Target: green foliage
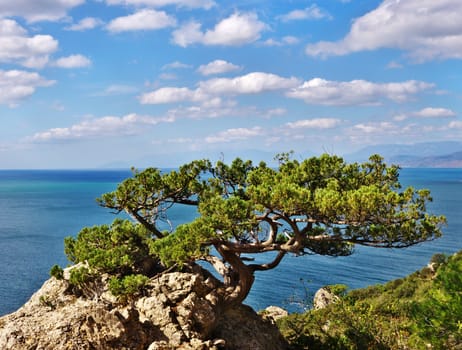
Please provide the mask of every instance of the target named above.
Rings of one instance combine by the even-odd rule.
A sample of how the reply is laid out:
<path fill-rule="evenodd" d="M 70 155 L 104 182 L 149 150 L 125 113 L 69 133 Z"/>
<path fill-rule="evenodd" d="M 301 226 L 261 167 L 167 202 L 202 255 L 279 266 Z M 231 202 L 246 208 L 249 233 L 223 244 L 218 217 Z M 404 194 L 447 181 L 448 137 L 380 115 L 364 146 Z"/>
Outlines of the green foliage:
<path fill-rule="evenodd" d="M 63 274 L 63 270 L 60 266 L 55 264 L 55 266 L 54 264 L 50 270 L 50 276 L 54 277 L 59 280 L 61 280 L 64 278 Z"/>
<path fill-rule="evenodd" d="M 85 228 L 75 237 L 65 238 L 65 252 L 70 262 L 87 264 L 93 273 L 107 273 L 118 278 L 140 275 L 151 277 L 157 272 L 157 261 L 161 261 L 164 267 L 181 266 L 202 258 L 210 263 L 222 274 L 226 287 L 237 301 L 243 301 L 254 281 L 254 272 L 275 268 L 286 254 L 317 254 L 339 256 L 352 254 L 356 245 L 402 248 L 439 237 L 445 218 L 427 213 L 426 205 L 431 199 L 429 191 L 410 188 L 400 191 L 397 166 L 386 166 L 380 156 L 372 156 L 368 162 L 348 164 L 340 157 L 325 154 L 300 161 L 290 159 L 291 153 L 282 153 L 276 157 L 280 164 L 277 169 L 270 168 L 263 162 L 255 166 L 251 161 L 237 158 L 228 165 L 220 161 L 213 165 L 207 160 L 199 160 L 188 163 L 175 170 L 165 173 L 152 167 L 141 171 L 133 170 L 133 176 L 123 181 L 114 191 L 102 195 L 98 200 L 99 204 L 118 213 L 123 211 L 136 221 L 116 219 L 112 224 Z M 170 209 L 182 205 L 195 206 L 199 216 L 191 222 L 175 226 L 169 221 Z M 249 255 L 271 252 L 277 252 L 273 261 L 260 263 L 246 263 L 253 260 Z"/>
<path fill-rule="evenodd" d="M 345 295 L 347 291 L 348 288 L 349 287 L 343 284 L 336 284 L 334 285 L 330 285 L 326 287 L 328 290 L 330 292 L 339 297 Z"/>
<path fill-rule="evenodd" d="M 320 310 L 311 310 L 304 314 L 294 314 L 280 321 L 280 330 L 296 349 L 416 349 L 428 349 L 431 343 L 431 349 L 454 349 L 462 347 L 462 302 L 461 298 L 462 282 L 462 251 L 443 262 L 430 279 L 426 268 L 403 279 L 398 279 L 383 285 L 379 285 L 351 291 L 338 302 Z M 431 260 L 442 261 L 440 254 Z"/>
<path fill-rule="evenodd" d="M 81 288 L 85 287 L 86 284 L 95 278 L 95 274 L 91 272 L 89 268 L 85 267 L 77 267 L 79 268 L 75 268 L 70 271 L 70 276 L 69 281 L 70 285 L 77 288 Z"/>
<path fill-rule="evenodd" d="M 150 234 L 142 225 L 133 223 L 127 220 L 115 219 L 111 226 L 105 225 L 91 227 L 82 229 L 77 236 L 77 238 L 69 237 L 65 238 L 65 252 L 69 260 L 74 263 L 85 262 L 91 267 L 101 272 L 123 274 L 121 275 L 142 271 L 144 263 L 149 256 L 149 248 Z"/>
<path fill-rule="evenodd" d="M 189 224 L 180 225 L 175 232 L 161 239 L 155 240 L 151 242 L 151 252 L 160 258 L 161 261 L 165 266 L 170 267 L 176 264 L 180 267 L 189 262 L 192 262 L 208 254 L 208 248 L 204 244 L 209 236 L 210 237 L 215 236 L 215 232 L 201 222 L 208 220 L 203 219 L 201 220 L 197 220 Z"/>
<path fill-rule="evenodd" d="M 155 271 L 157 258 L 150 254 L 149 249 L 152 239 L 150 232 L 142 224 L 135 224 L 128 220 L 116 219 L 110 226 L 106 225 L 97 226 L 82 229 L 76 238 L 70 237 L 65 238 L 65 251 L 69 260 L 75 263 L 85 263 L 89 267 L 82 267 L 71 270 L 69 282 L 75 291 L 91 294 L 97 286 L 89 286 L 89 282 L 93 281 L 100 273 L 107 273 L 112 275 L 109 286 L 112 293 L 116 296 L 120 296 L 125 298 L 138 293 Z"/>
<path fill-rule="evenodd" d="M 109 284 L 109 288 L 111 292 L 114 296 L 125 298 L 129 298 L 141 293 L 143 288 L 149 280 L 149 277 L 139 274 L 134 275 L 129 275 L 122 277 L 111 277 Z"/>
<path fill-rule="evenodd" d="M 462 252 L 449 258 L 446 263 L 441 263 L 435 280 L 432 287 L 428 292 L 428 297 L 423 301 L 419 303 L 413 303 L 414 318 L 416 322 L 415 331 L 422 337 L 429 340 L 436 347 L 440 349 L 451 348 L 455 348 L 455 345 L 462 347 Z M 437 256 L 434 260 L 441 261 L 441 256 Z"/>

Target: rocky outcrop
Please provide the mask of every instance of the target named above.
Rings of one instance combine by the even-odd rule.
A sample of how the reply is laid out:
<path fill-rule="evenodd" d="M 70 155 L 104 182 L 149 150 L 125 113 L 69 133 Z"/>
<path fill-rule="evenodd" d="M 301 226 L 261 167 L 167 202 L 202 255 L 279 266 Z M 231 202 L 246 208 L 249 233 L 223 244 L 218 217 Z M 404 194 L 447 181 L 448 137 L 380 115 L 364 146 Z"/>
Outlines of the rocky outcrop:
<path fill-rule="evenodd" d="M 117 301 L 107 290 L 105 283 L 100 285 L 97 293 L 90 299 L 69 292 L 69 283 L 65 280 L 49 279 L 31 298 L 25 305 L 15 312 L 0 318 L 0 349 L 29 350 L 93 350 L 128 349 L 132 350 L 181 349 L 284 349 L 286 345 L 278 330 L 271 322 L 264 320 L 249 307 L 242 305 L 227 309 L 221 308 L 215 292 L 221 283 L 203 270 L 199 269 L 192 273 L 171 272 L 163 274 L 151 279 L 143 295 L 123 304 Z"/>
<path fill-rule="evenodd" d="M 288 316 L 289 314 L 286 310 L 280 307 L 276 306 L 269 306 L 259 313 L 265 320 L 268 320 L 276 325 L 276 321 L 280 319 Z"/>
<path fill-rule="evenodd" d="M 323 287 L 318 290 L 315 294 L 313 300 L 313 307 L 315 310 L 324 308 L 328 305 L 334 303 L 339 300 L 339 297 L 332 292 L 330 291 L 328 287 Z"/>

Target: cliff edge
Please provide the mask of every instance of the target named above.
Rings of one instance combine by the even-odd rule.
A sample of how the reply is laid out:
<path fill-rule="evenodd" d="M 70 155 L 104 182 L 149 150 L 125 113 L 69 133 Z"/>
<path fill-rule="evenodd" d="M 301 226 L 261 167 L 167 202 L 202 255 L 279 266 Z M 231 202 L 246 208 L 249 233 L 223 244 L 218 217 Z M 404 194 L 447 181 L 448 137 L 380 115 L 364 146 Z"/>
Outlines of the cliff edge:
<path fill-rule="evenodd" d="M 0 318 L 0 349 L 33 350 L 72 350 L 149 349 L 253 349 L 286 349 L 286 343 L 273 323 L 260 317 L 249 306 L 241 305 L 228 309 L 222 309 L 216 299 L 214 292 L 221 283 L 204 270 L 198 268 L 193 272 L 184 273 L 178 272 L 165 273 L 150 280 L 143 294 L 123 303 L 110 294 L 104 277 L 90 288 L 92 292 L 77 296 L 69 291 L 69 284 L 66 278 L 59 280 L 53 277 L 46 281 L 27 303 L 15 312 Z"/>

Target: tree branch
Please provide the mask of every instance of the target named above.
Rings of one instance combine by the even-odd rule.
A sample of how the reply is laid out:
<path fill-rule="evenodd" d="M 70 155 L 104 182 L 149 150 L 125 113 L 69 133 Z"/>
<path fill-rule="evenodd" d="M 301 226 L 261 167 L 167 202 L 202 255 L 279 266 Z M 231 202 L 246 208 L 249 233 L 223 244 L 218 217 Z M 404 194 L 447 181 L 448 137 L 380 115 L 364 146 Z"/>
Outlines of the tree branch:
<path fill-rule="evenodd" d="M 286 253 L 285 251 L 279 251 L 277 255 L 273 261 L 269 263 L 263 264 L 252 264 L 248 266 L 254 271 L 263 271 L 272 269 L 278 266 L 279 264 L 282 260 Z"/>
<path fill-rule="evenodd" d="M 142 216 L 135 211 L 127 209 L 126 210 L 126 211 L 129 215 L 133 217 L 151 232 L 158 238 L 163 238 L 164 234 L 157 229 L 155 225 L 149 222 Z"/>

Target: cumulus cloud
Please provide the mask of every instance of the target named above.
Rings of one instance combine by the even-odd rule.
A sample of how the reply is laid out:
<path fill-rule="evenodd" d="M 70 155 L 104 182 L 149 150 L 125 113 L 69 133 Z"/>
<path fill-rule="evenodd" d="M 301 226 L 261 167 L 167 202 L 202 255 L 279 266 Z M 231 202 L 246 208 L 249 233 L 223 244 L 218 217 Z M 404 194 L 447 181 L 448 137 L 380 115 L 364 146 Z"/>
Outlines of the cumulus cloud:
<path fill-rule="evenodd" d="M 101 19 L 92 17 L 87 17 L 82 19 L 78 22 L 67 27 L 64 29 L 71 31 L 83 31 L 93 29 L 99 26 L 103 25 L 104 22 Z"/>
<path fill-rule="evenodd" d="M 363 80 L 355 80 L 347 82 L 330 81 L 319 78 L 314 78 L 293 89 L 287 93 L 288 97 L 304 100 L 307 103 L 325 105 L 375 105 L 380 104 L 382 100 L 387 99 L 396 102 L 403 102 L 408 100 L 414 95 L 428 89 L 432 88 L 434 84 L 412 80 L 402 82 L 382 83 L 375 83 Z"/>
<path fill-rule="evenodd" d="M 218 94 L 255 94 L 264 92 L 291 88 L 299 84 L 299 80 L 293 77 L 289 78 L 284 78 L 274 74 L 261 72 L 253 72 L 245 75 L 233 78 L 217 78 L 204 81 L 199 83 L 199 89 L 203 90 L 209 93 Z"/>
<path fill-rule="evenodd" d="M 55 21 L 66 17 L 68 10 L 83 4 L 86 0 L 4 0 L 0 2 L 0 17 L 10 17 L 17 16 L 25 18 L 28 22 L 49 21 Z"/>
<path fill-rule="evenodd" d="M 125 5 L 142 6 L 161 7 L 171 5 L 176 5 L 177 7 L 196 8 L 202 8 L 207 10 L 211 8 L 216 5 L 214 1 L 210 0 L 106 0 L 107 5 L 118 5 L 122 4 Z"/>
<path fill-rule="evenodd" d="M 26 30 L 15 21 L 10 19 L 0 19 L 0 63 L 16 63 L 29 68 L 42 68 L 49 62 L 49 56 L 57 50 L 59 42 L 49 35 L 39 35 L 29 36 Z"/>
<path fill-rule="evenodd" d="M 230 16 L 217 23 L 213 29 L 209 29 L 204 32 L 201 29 L 201 24 L 194 21 L 189 22 L 183 25 L 172 33 L 172 41 L 179 46 L 186 47 L 193 44 L 232 46 L 239 46 L 251 43 L 256 41 L 260 38 L 261 34 L 267 27 L 264 23 L 260 21 L 255 13 L 235 13 Z"/>
<path fill-rule="evenodd" d="M 260 72 L 255 72 L 245 75 L 233 78 L 216 78 L 200 82 L 198 88 L 193 90 L 185 87 L 164 87 L 142 95 L 140 97 L 141 104 L 154 104 L 175 103 L 184 101 L 197 102 L 210 100 L 217 95 L 227 95 L 256 94 L 271 91 L 286 89 L 296 86 L 300 83 L 298 79 L 294 78 L 284 78 L 273 74 Z"/>
<path fill-rule="evenodd" d="M 313 20 L 326 18 L 330 19 L 332 17 L 328 13 L 320 8 L 316 4 L 312 4 L 312 5 L 304 9 L 300 9 L 294 10 L 288 13 L 278 17 L 281 21 L 286 22 L 297 20 Z"/>
<path fill-rule="evenodd" d="M 171 27 L 176 25 L 176 19 L 170 16 L 164 11 L 158 11 L 150 9 L 143 9 L 131 15 L 120 17 L 114 19 L 107 25 L 107 29 L 111 32 L 115 33 L 127 31 L 152 30 L 163 29 L 161 28 Z"/>
<path fill-rule="evenodd" d="M 68 127 L 58 128 L 54 128 L 41 132 L 35 134 L 26 140 L 30 142 L 47 142 L 62 141 L 84 139 L 107 136 L 133 135 L 141 133 L 148 126 L 153 126 L 163 122 L 172 122 L 167 118 L 157 118 L 149 116 L 144 116 L 132 113 L 122 117 L 110 116 L 106 116 L 101 118 L 85 120 L 80 123 Z"/>
<path fill-rule="evenodd" d="M 198 72 L 205 76 L 210 75 L 226 73 L 234 71 L 241 69 L 241 67 L 233 64 L 224 60 L 215 60 L 205 65 L 201 65 L 198 69 Z"/>
<path fill-rule="evenodd" d="M 290 129 L 328 129 L 333 128 L 337 126 L 341 123 L 341 120 L 333 118 L 314 118 L 316 119 L 311 119 L 299 120 L 294 122 L 290 122 L 286 124 Z"/>
<path fill-rule="evenodd" d="M 220 132 L 214 135 L 211 135 L 205 138 L 205 143 L 225 143 L 240 140 L 244 140 L 255 137 L 262 136 L 264 132 L 261 127 L 256 126 L 252 128 L 234 128 L 226 130 L 227 131 Z"/>
<path fill-rule="evenodd" d="M 449 109 L 443 108 L 438 108 L 428 107 L 413 113 L 413 115 L 417 117 L 428 118 L 441 118 L 452 117 L 457 116 L 455 112 Z"/>
<path fill-rule="evenodd" d="M 200 101 L 206 98 L 200 91 L 196 90 L 191 90 L 185 87 L 178 88 L 176 87 L 164 87 L 149 93 L 146 93 L 140 96 L 140 103 L 145 104 L 160 104 L 175 103 L 185 101 Z"/>
<path fill-rule="evenodd" d="M 308 45 L 306 49 L 307 55 L 316 56 L 344 55 L 354 52 L 384 48 L 394 48 L 406 51 L 415 61 L 420 62 L 436 59 L 462 58 L 462 21 L 460 21 L 460 13 L 462 13 L 462 2 L 458 0 L 441 0 L 437 1 L 427 0 L 408 0 L 404 1 L 396 0 L 385 0 L 374 10 L 355 20 L 352 25 L 348 34 L 341 40 L 336 42 L 324 41 Z"/>
<path fill-rule="evenodd" d="M 446 118 L 455 117 L 456 113 L 450 109 L 442 108 L 427 107 L 420 110 L 404 114 L 395 115 L 394 120 L 398 121 L 402 121 L 412 117 L 421 118 Z"/>
<path fill-rule="evenodd" d="M 30 72 L 18 70 L 10 70 L 8 71 L 0 70 L 0 104 L 8 105 L 13 107 L 20 103 L 20 102 L 34 93 L 38 87 L 47 87 L 53 85 L 56 81 L 47 80 L 35 72 Z"/>
<path fill-rule="evenodd" d="M 53 65 L 57 67 L 69 69 L 74 68 L 82 68 L 90 66 L 92 64 L 91 60 L 84 56 L 79 54 L 76 54 L 60 58 L 56 60 L 53 64 Z"/>

